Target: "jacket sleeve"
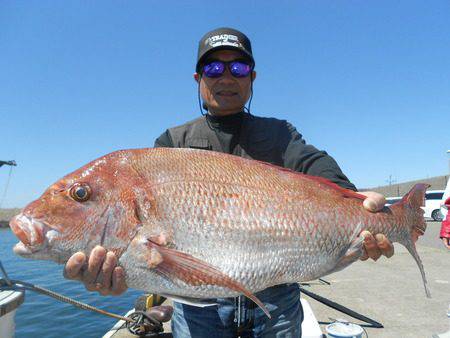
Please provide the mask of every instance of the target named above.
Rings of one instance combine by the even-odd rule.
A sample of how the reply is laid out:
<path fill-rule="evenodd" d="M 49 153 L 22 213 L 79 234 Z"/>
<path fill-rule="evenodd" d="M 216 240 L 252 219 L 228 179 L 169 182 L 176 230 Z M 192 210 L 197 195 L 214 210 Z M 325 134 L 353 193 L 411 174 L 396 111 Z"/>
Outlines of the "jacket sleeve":
<path fill-rule="evenodd" d="M 168 130 L 167 130 L 162 134 L 155 140 L 154 145 L 155 148 L 160 147 L 174 147 L 172 139 Z"/>
<path fill-rule="evenodd" d="M 293 170 L 310 175 L 324 177 L 344 188 L 356 191 L 356 187 L 351 183 L 341 170 L 335 160 L 324 151 L 320 151 L 313 146 L 307 144 L 295 127 L 286 122 L 281 133 L 280 138 L 282 141 L 282 158 L 284 166 Z"/>
<path fill-rule="evenodd" d="M 450 216 L 446 216 L 448 217 L 442 222 L 442 224 L 440 232 L 440 238 L 450 238 Z M 450 215 L 450 212 L 447 214 Z"/>

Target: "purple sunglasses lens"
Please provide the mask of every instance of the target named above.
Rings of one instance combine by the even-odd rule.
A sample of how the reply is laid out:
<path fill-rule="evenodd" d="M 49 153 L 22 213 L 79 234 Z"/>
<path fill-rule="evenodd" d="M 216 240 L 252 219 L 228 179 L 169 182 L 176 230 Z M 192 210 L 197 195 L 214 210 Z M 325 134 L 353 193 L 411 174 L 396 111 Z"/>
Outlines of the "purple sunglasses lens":
<path fill-rule="evenodd" d="M 215 78 L 220 77 L 224 73 L 226 64 L 228 66 L 231 73 L 235 77 L 245 77 L 249 75 L 252 69 L 250 65 L 244 62 L 235 61 L 228 63 L 220 61 L 213 61 L 203 66 L 203 74 L 208 77 Z"/>
<path fill-rule="evenodd" d="M 225 68 L 225 64 L 222 62 L 215 61 L 210 63 L 209 63 L 204 66 L 203 69 L 204 74 L 208 77 L 217 77 L 221 76 L 224 72 Z"/>
<path fill-rule="evenodd" d="M 230 65 L 230 71 L 234 77 L 245 77 L 249 75 L 251 71 L 251 66 L 245 63 L 241 62 L 232 62 Z"/>

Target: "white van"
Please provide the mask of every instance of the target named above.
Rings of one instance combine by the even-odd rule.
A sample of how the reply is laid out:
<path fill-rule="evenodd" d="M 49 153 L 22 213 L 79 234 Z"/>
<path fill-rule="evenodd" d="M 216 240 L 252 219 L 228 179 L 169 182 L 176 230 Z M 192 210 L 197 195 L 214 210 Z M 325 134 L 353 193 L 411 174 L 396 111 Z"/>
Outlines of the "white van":
<path fill-rule="evenodd" d="M 443 214 L 441 211 L 442 198 L 444 194 L 444 190 L 431 190 L 426 192 L 425 197 L 425 206 L 421 208 L 425 211 L 424 217 L 432 219 L 436 221 L 443 221 Z M 388 206 L 397 202 L 403 198 L 401 197 L 386 197 L 386 205 Z"/>
<path fill-rule="evenodd" d="M 384 205 L 388 206 L 393 204 L 401 200 L 403 198 L 401 197 L 386 197 L 386 204 Z"/>
<path fill-rule="evenodd" d="M 428 218 L 432 218 L 435 221 L 442 221 L 443 219 L 443 215 L 440 210 L 441 208 L 442 199 L 444 194 L 444 190 L 431 190 L 426 192 L 425 199 L 425 207 L 421 207 L 425 212 L 424 217 Z"/>

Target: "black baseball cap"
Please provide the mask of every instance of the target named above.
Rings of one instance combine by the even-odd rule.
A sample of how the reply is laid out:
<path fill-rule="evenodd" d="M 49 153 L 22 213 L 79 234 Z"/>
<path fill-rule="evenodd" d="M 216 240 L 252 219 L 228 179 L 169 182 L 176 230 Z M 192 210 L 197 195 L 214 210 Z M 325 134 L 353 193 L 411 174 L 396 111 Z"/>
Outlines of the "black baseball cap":
<path fill-rule="evenodd" d="M 251 62 L 253 67 L 255 64 L 252 53 L 251 43 L 248 37 L 244 34 L 236 29 L 223 27 L 211 31 L 205 34 L 201 39 L 199 43 L 196 67 L 196 72 L 200 73 L 200 65 L 205 58 L 214 51 L 219 50 L 237 50 L 244 54 Z"/>

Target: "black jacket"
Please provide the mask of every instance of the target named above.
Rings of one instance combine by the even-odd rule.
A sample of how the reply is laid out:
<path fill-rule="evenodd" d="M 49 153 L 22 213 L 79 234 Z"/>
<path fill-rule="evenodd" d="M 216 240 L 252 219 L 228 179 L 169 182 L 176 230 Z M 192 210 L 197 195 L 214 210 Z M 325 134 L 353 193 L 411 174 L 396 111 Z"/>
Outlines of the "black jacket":
<path fill-rule="evenodd" d="M 356 190 L 356 188 L 342 172 L 335 160 L 324 151 L 320 151 L 313 146 L 306 143 L 296 128 L 286 121 L 273 118 L 258 117 L 245 113 L 240 113 L 232 115 L 221 117 L 207 115 L 196 119 L 180 126 L 168 129 L 155 142 L 155 147 L 197 148 L 216 151 L 267 162 L 303 173 L 311 175 L 324 177 L 345 188 Z"/>

